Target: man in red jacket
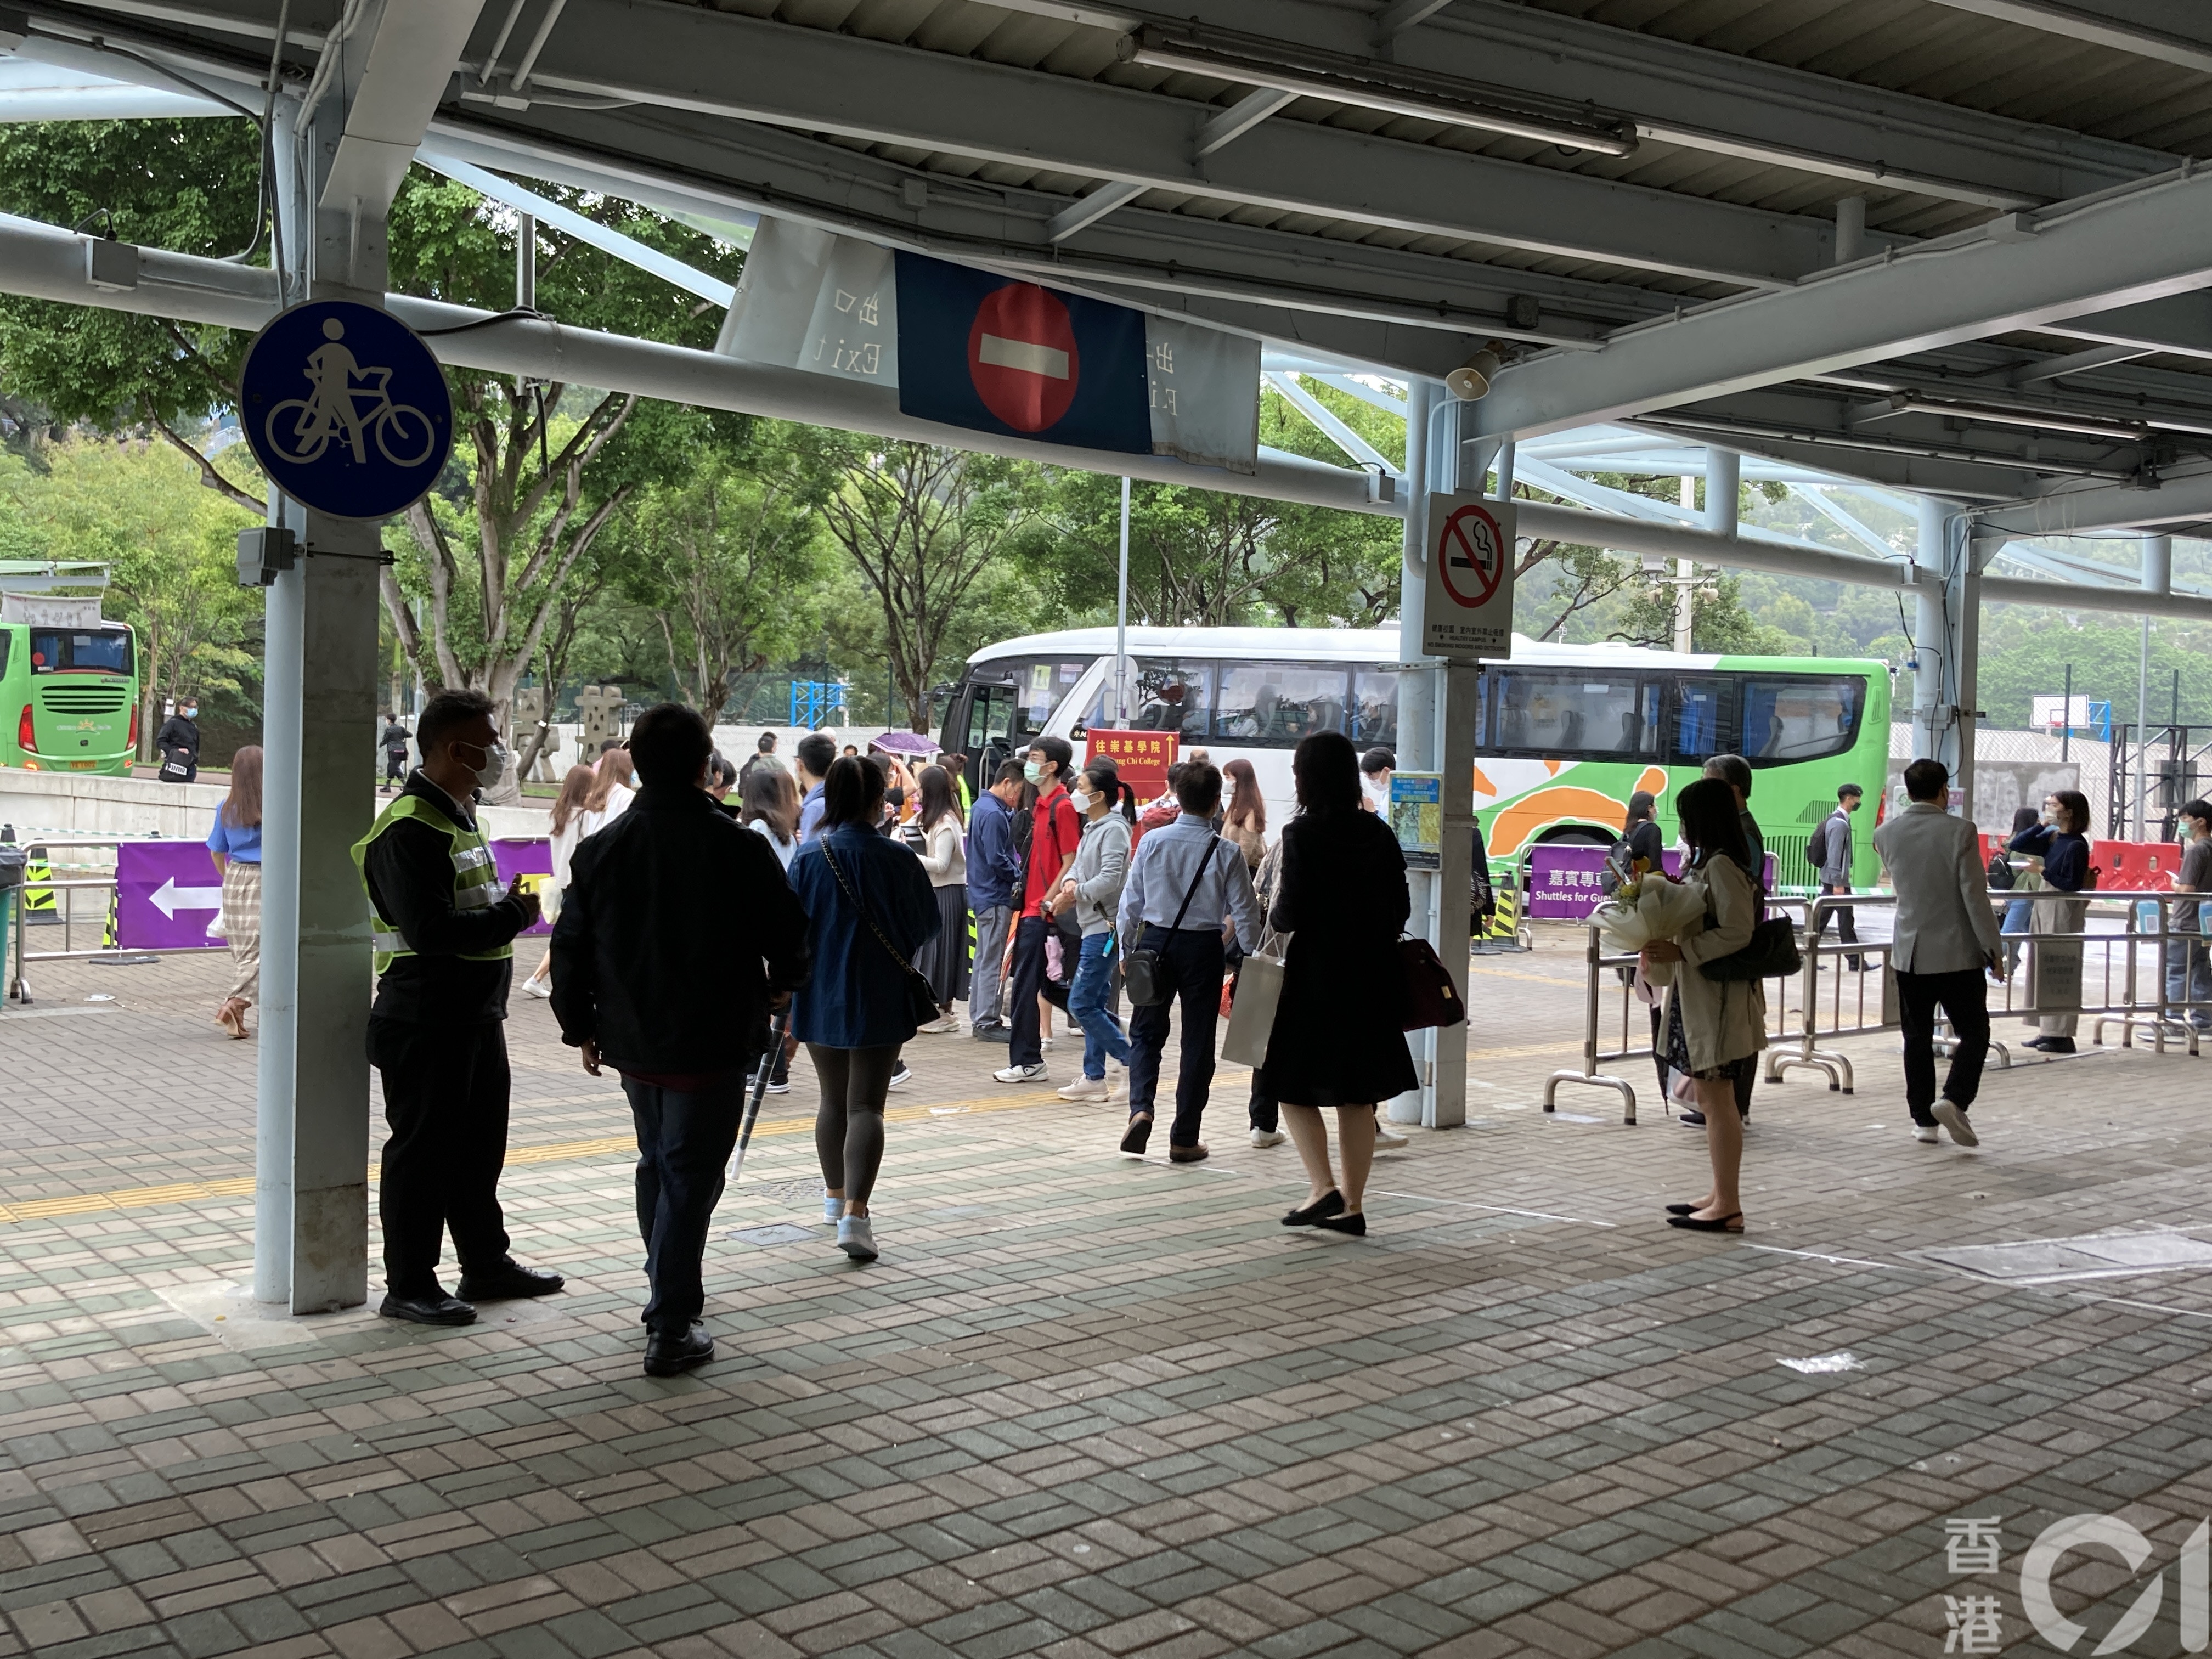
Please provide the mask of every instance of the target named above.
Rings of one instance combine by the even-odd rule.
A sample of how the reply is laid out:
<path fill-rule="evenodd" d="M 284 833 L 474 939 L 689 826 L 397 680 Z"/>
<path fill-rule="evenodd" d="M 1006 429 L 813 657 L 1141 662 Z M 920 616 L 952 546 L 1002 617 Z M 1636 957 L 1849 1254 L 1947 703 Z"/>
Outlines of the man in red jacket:
<path fill-rule="evenodd" d="M 1048 978 L 1047 945 L 1054 924 L 1046 906 L 1073 865 L 1082 824 L 1066 795 L 1073 755 L 1071 744 L 1058 736 L 1045 735 L 1033 743 L 1025 763 L 1025 779 L 1040 792 L 1033 807 L 1024 884 L 1015 932 L 1012 965 L 1009 976 L 1012 1000 L 1009 1066 L 993 1073 L 996 1080 L 1009 1084 L 1044 1082 L 1049 1075 L 1042 1061 L 1038 994 L 1049 994 L 1056 1006 L 1066 1007 L 1066 988 Z"/>

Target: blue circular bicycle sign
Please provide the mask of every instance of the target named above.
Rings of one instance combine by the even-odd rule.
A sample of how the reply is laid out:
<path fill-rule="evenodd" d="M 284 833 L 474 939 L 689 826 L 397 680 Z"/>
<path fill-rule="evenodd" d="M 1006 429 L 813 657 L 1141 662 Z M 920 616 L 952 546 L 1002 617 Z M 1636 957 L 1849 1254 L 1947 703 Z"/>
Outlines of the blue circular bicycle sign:
<path fill-rule="evenodd" d="M 426 495 L 443 469 L 453 438 L 450 392 L 436 359 L 417 335 L 386 311 L 349 301 L 319 301 L 292 307 L 267 324 L 248 348 L 240 375 L 241 423 L 252 453 L 281 491 L 312 508 L 347 520 L 380 520 L 404 510 Z"/>

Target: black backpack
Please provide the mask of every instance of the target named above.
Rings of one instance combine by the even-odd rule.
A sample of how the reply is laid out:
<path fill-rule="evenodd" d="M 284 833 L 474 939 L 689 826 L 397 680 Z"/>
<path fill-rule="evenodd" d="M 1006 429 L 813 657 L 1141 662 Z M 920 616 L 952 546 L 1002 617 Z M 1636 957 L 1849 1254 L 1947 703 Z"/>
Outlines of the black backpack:
<path fill-rule="evenodd" d="M 1808 864 L 1817 873 L 1827 860 L 1827 841 L 1835 819 L 1832 816 L 1823 818 L 1810 834 L 1806 850 L 1806 857 Z"/>
<path fill-rule="evenodd" d="M 2016 885 L 2017 874 L 2004 849 L 2001 847 L 1990 855 L 1985 872 L 1986 883 L 1989 889 L 1994 890 L 2009 890 Z"/>

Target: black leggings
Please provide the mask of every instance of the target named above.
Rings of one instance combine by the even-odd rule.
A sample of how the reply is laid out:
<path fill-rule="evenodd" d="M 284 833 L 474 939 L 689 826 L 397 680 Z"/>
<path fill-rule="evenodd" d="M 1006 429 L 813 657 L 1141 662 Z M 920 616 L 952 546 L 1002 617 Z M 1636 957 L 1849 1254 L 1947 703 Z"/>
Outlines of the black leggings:
<path fill-rule="evenodd" d="M 825 1187 L 842 1189 L 848 1203 L 866 1205 L 875 1182 L 884 1152 L 884 1106 L 901 1044 L 848 1049 L 806 1044 L 821 1086 L 815 1133 L 816 1145 Z"/>

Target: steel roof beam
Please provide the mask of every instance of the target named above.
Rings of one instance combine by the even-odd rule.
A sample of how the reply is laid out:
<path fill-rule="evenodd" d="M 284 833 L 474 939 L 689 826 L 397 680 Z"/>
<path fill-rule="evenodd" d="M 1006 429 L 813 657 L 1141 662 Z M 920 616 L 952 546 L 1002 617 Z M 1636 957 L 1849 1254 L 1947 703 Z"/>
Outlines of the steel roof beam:
<path fill-rule="evenodd" d="M 2085 534 L 2145 529 L 2212 520 L 2212 465 L 2182 474 L 2170 472 L 2161 477 L 2154 490 L 2112 483 L 2069 483 L 2033 497 L 1996 505 L 1978 513 L 1978 523 L 1989 531 L 2023 536 Z"/>
<path fill-rule="evenodd" d="M 1668 301 L 1650 292 L 1141 209 L 1121 212 L 1054 248 L 1046 227 L 1064 198 L 917 172 L 796 134 L 658 111 L 650 116 L 553 110 L 443 117 L 432 130 L 439 150 L 483 166 L 623 197 L 666 211 L 765 211 L 878 241 L 997 268 L 1364 362 L 1436 377 L 1463 360 L 1470 342 L 1493 334 L 1592 348 L 1615 323 L 1662 313 Z M 1516 296 L 1539 301 L 1540 321 L 1516 329 L 1507 313 Z"/>
<path fill-rule="evenodd" d="M 2148 351 L 2212 359 L 2212 293 L 2202 290 L 2073 317 L 2046 325 L 2043 331 L 2076 339 L 2144 348 Z"/>
<path fill-rule="evenodd" d="M 1869 86 L 1498 0 L 1460 0 L 1397 39 L 1395 58 L 1426 69 L 1633 113 L 1643 136 L 1688 148 L 1755 160 L 1876 186 L 2006 210 L 2066 199 L 2168 169 L 2179 156 Z M 1157 9 L 1050 0 L 988 0 L 984 3 L 1121 31 L 1154 17 L 1268 35 L 1337 52 L 1372 52 L 1364 9 L 1317 0 L 1162 0 Z"/>
<path fill-rule="evenodd" d="M 2134 189 L 2018 220 L 2000 234 L 1966 234 L 1821 275 L 1786 293 L 1745 296 L 1706 306 L 1668 323 L 1642 325 L 1617 333 L 1598 354 L 1553 353 L 1504 368 L 1474 410 L 1485 434 L 1539 434 L 1596 421 L 1620 418 L 2049 323 L 2194 289 L 2212 281 L 2212 173 L 2179 173 Z"/>
<path fill-rule="evenodd" d="M 2199 0 L 1936 0 L 1937 3 L 2063 38 L 2206 72 L 2212 72 L 2212 27 L 2207 27 L 2207 11 Z"/>
<path fill-rule="evenodd" d="M 532 87 L 639 103 L 1220 199 L 1283 213 L 1304 214 L 1748 287 L 1781 287 L 1828 263 L 1834 227 L 1812 216 L 1771 212 L 1300 121 L 1267 121 L 1218 155 L 1194 160 L 1194 144 L 1214 109 L 1190 100 L 659 0 L 572 0 L 537 61 Z"/>

